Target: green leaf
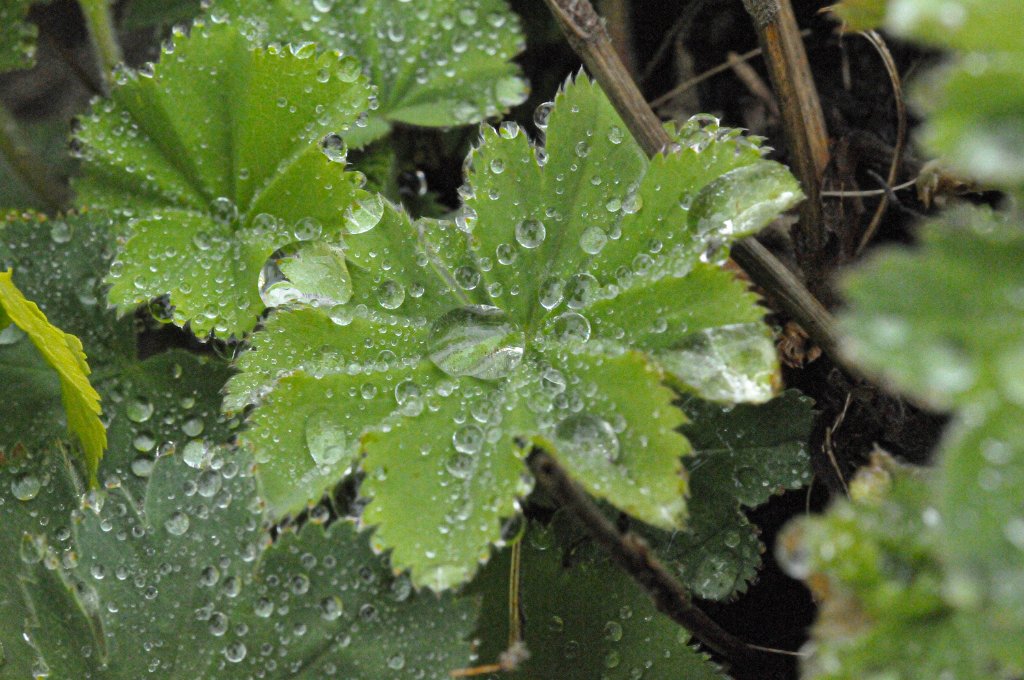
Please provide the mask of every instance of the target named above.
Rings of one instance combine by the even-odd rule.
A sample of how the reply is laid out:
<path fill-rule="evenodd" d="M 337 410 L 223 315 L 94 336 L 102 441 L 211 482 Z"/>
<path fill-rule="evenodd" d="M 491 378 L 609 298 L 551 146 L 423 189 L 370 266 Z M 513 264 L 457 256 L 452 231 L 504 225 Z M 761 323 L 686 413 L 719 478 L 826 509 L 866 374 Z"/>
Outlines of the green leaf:
<path fill-rule="evenodd" d="M 808 441 L 814 416 L 810 400 L 793 389 L 763 405 L 740 405 L 728 409 L 692 398 L 684 401 L 682 408 L 691 421 L 681 429 L 695 448 L 695 454 L 684 461 L 690 473 L 691 492 L 689 525 L 685 530 L 671 533 L 642 529 L 658 555 L 696 596 L 707 599 L 726 599 L 744 591 L 756 575 L 764 548 L 759 539 L 757 530 L 744 515 L 743 508 L 754 508 L 766 502 L 772 494 L 806 485 L 812 477 Z"/>
<path fill-rule="evenodd" d="M 725 402 L 768 399 L 774 388 L 777 368 L 771 338 L 755 299 L 732 275 L 701 259 L 713 240 L 716 260 L 728 241 L 762 225 L 771 212 L 757 200 L 780 207 L 800 196 L 793 179 L 783 180 L 751 143 L 715 126 L 695 121 L 680 136 L 689 146 L 658 162 L 681 180 L 691 190 L 685 205 L 704 206 L 687 216 L 676 190 L 667 204 L 645 183 L 646 160 L 601 91 L 582 77 L 557 98 L 546 124 L 547 151 L 533 150 L 516 127 L 485 132 L 484 146 L 473 152 L 464 208 L 453 223 L 410 219 L 388 205 L 377 227 L 344 240 L 352 299 L 331 309 L 286 309 L 270 319 L 239 362 L 240 374 L 230 381 L 225 406 L 231 412 L 255 405 L 242 439 L 254 448 L 259 479 L 272 514 L 296 513 L 356 466 L 366 474 L 361 492 L 371 500 L 361 521 L 376 528 L 375 547 L 391 550 L 396 568 L 411 568 L 413 582 L 439 590 L 467 581 L 501 535 L 502 520 L 517 513 L 516 500 L 532 487 L 520 458 L 531 443 L 548 448 L 589 492 L 645 522 L 669 530 L 683 526 L 686 479 L 680 460 L 690 446 L 674 429 L 684 422 L 664 381 Z M 601 223 L 609 230 L 602 250 L 643 250 L 652 267 L 617 278 L 598 264 L 583 234 Z M 721 194 L 734 184 L 737 171 L 748 185 L 730 201 Z M 637 188 L 651 195 L 651 205 L 640 208 Z M 701 174 L 702 153 L 708 153 L 708 174 Z"/>
<path fill-rule="evenodd" d="M 29 68 L 35 63 L 35 42 L 38 31 L 37 27 L 25 19 L 33 0 L 7 0 L 0 8 L 0 72 Z"/>
<path fill-rule="evenodd" d="M 377 86 L 377 106 L 363 126 L 350 129 L 345 139 L 355 148 L 388 133 L 393 123 L 435 127 L 445 127 L 475 123 L 501 114 L 525 99 L 528 89 L 512 59 L 525 48 L 517 17 L 510 12 L 504 0 L 442 0 L 410 6 L 402 0 L 376 0 L 372 2 L 292 2 L 288 0 L 215 0 L 209 16 L 247 17 L 266 40 L 297 44 L 311 40 L 321 48 L 336 49 L 359 59 L 365 66 L 371 83 Z"/>
<path fill-rule="evenodd" d="M 96 471 L 107 443 L 106 432 L 100 418 L 100 397 L 88 380 L 90 371 L 80 339 L 63 331 L 50 323 L 37 305 L 27 299 L 13 283 L 11 270 L 0 272 L 0 304 L 7 320 L 22 331 L 36 348 L 45 363 L 57 374 L 63 408 L 68 428 L 80 442 L 91 483 L 95 483 Z M 39 390 L 38 383 L 33 380 L 33 392 Z"/>
<path fill-rule="evenodd" d="M 1020 5 L 1014 0 L 958 0 L 954 5 L 940 0 L 889 0 L 886 15 L 886 28 L 896 34 L 936 46 L 972 51 L 989 52 L 996 51 L 1019 52 L 1024 51 L 1024 29 L 1019 20 Z"/>
<path fill-rule="evenodd" d="M 871 493 L 855 503 L 840 501 L 824 516 L 803 518 L 788 527 L 780 540 L 779 559 L 792 576 L 807 580 L 821 602 L 821 614 L 813 629 L 812 654 L 802 662 L 804 678 L 847 680 L 881 676 L 912 679 L 951 676 L 968 680 L 1013 677 L 1021 668 L 1019 660 L 999 670 L 992 661 L 1008 652 L 1019 656 L 1018 634 L 1001 628 L 999 617 L 984 605 L 963 607 L 976 592 L 971 583 L 946 575 L 938 557 L 941 527 L 938 514 L 930 504 L 928 479 L 909 475 L 888 460 L 877 458 L 851 485 L 871 487 Z"/>
<path fill-rule="evenodd" d="M 571 680 L 650 678 L 654 679 L 720 680 L 726 677 L 705 655 L 688 645 L 688 633 L 654 609 L 649 596 L 604 557 L 576 559 L 570 554 L 563 556 L 552 530 L 532 524 L 522 540 L 520 606 L 527 625 L 523 627 L 528 658 L 520 664 L 518 672 L 486 675 L 490 678 L 564 678 Z M 499 554 L 470 588 L 484 594 L 484 609 L 475 635 L 481 640 L 480 661 L 494 664 L 508 645 L 510 550 Z"/>
<path fill-rule="evenodd" d="M 358 173 L 345 172 L 344 155 L 328 134 L 344 132 L 366 106 L 371 92 L 355 61 L 334 51 L 316 55 L 312 49 L 259 49 L 229 25 L 195 25 L 189 38 L 176 29 L 172 46 L 164 49 L 160 62 L 145 70 L 121 72 L 110 100 L 99 103 L 82 120 L 77 134 L 83 161 L 83 175 L 76 183 L 80 203 L 121 210 L 126 241 L 110 273 L 110 300 L 123 311 L 154 298 L 168 294 L 176 325 L 188 323 L 197 335 L 240 336 L 251 329 L 265 306 L 259 286 L 260 272 L 269 256 L 281 247 L 321 236 L 335 239 L 343 233 L 367 228 L 358 203 L 369 199 Z M 328 136 L 324 150 L 317 142 Z"/>
<path fill-rule="evenodd" d="M 829 12 L 838 20 L 842 22 L 844 30 L 855 31 L 865 31 L 877 29 L 883 24 L 887 8 L 890 3 L 886 0 L 841 0 L 828 8 Z"/>
<path fill-rule="evenodd" d="M 1013 678 L 1024 672 L 1024 659 L 1018 642 L 1024 629 L 1024 569 L 1020 568 L 1024 539 L 1024 437 L 1021 380 L 1024 352 L 1024 318 L 1021 291 L 1024 234 L 1012 215 L 996 215 L 986 208 L 958 208 L 923 229 L 921 250 L 889 252 L 849 277 L 850 309 L 841 321 L 850 334 L 850 351 L 865 367 L 922 401 L 958 412 L 939 450 L 939 467 L 926 479 L 908 479 L 890 463 L 878 462 L 850 488 L 861 500 L 859 505 L 839 504 L 822 518 L 800 522 L 781 543 L 792 574 L 807 580 L 827 601 L 816 629 L 817 649 L 807 666 L 806 677 L 860 678 L 884 671 L 898 677 Z"/>
<path fill-rule="evenodd" d="M 229 375 L 224 363 L 174 350 L 139 362 L 130 320 L 119 320 L 99 302 L 102 296 L 100 277 L 109 265 L 113 250 L 108 244 L 109 221 L 102 216 L 85 215 L 41 222 L 25 220 L 6 224 L 0 234 L 0 265 L 14 268 L 17 286 L 34 297 L 47 317 L 80 336 L 93 368 L 93 384 L 103 398 L 107 443 L 100 481 L 107 483 L 116 480 L 134 493 L 145 480 L 157 451 L 176 448 L 197 465 L 204 460 L 204 450 L 227 439 L 238 423 L 219 415 L 220 390 Z M 4 419 L 0 426 L 0 452 L 15 453 L 19 441 L 31 452 L 51 451 L 62 427 L 58 380 L 24 337 L 0 347 L 0 382 L 10 387 L 8 408 L 20 417 Z"/>
<path fill-rule="evenodd" d="M 24 636 L 27 627 L 33 624 L 34 613 L 25 597 L 22 580 L 34 564 L 41 561 L 40 548 L 50 545 L 59 550 L 70 545 L 70 513 L 79 506 L 77 500 L 83 489 L 75 487 L 76 477 L 68 471 L 70 463 L 63 451 L 56 450 L 51 454 L 30 453 L 13 456 L 8 452 L 0 461 L 0 542 L 0 568 L 6 576 L 0 580 L 0 612 L 4 614 L 5 625 L 0 628 L 0 644 L 4 651 L 4 672 L 12 677 L 34 677 L 39 669 L 37 652 Z M 54 604 L 64 604 L 64 599 L 56 599 Z"/>
<path fill-rule="evenodd" d="M 168 26 L 181 22 L 189 21 L 199 14 L 202 3 L 198 0 L 131 0 L 121 17 L 120 24 L 122 30 L 135 30 Z"/>
<path fill-rule="evenodd" d="M 349 678 L 442 678 L 469 660 L 468 636 L 475 608 L 473 601 L 417 596 L 407 578 L 393 576 L 385 558 L 373 555 L 349 522 L 340 521 L 327 528 L 313 521 L 298 532 L 285 530 L 271 545 L 259 520 L 258 498 L 245 460 L 221 449 L 205 470 L 191 470 L 177 454 L 157 459 L 140 503 L 121 488 L 112 488 L 74 521 L 74 541 L 62 545 L 39 538 L 40 556 L 18 566 L 32 617 L 26 630 L 44 665 L 55 672 L 76 668 L 76 677 L 138 678 L 156 667 L 167 678 L 247 678 L 258 672 L 272 678 L 337 676 Z M 30 512 L 53 513 L 50 496 L 15 502 L 4 487 L 0 495 L 6 503 L 19 503 Z M 61 563 L 61 549 L 74 550 L 75 560 Z"/>
<path fill-rule="evenodd" d="M 988 210 L 964 208 L 952 211 L 922 230 L 920 251 L 892 250 L 846 278 L 850 311 L 840 320 L 849 337 L 848 352 L 860 365 L 917 398 L 940 409 L 1006 401 L 1024 407 L 1024 295 L 1020 286 L 1024 278 L 1024 233 L 1018 224 Z"/>
<path fill-rule="evenodd" d="M 1019 51 L 981 56 L 968 54 L 959 57 L 944 66 L 932 71 L 915 83 L 912 98 L 921 112 L 927 115 L 920 134 L 921 140 L 928 150 L 940 156 L 965 175 L 998 186 L 1024 184 L 1024 68 Z M 1017 40 L 1024 45 L 1024 33 Z"/>

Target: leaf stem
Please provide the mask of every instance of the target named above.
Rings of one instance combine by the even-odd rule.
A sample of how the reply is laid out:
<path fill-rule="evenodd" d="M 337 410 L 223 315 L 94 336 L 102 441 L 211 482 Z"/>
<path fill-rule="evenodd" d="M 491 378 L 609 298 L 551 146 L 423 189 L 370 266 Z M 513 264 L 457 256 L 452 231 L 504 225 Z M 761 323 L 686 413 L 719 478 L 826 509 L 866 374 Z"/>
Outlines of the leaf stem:
<path fill-rule="evenodd" d="M 538 481 L 557 503 L 572 514 L 620 567 L 624 569 L 651 597 L 657 609 L 691 632 L 698 640 L 736 665 L 745 665 L 755 662 L 756 654 L 748 645 L 723 629 L 705 613 L 694 605 L 685 589 L 652 554 L 643 539 L 629 532 L 621 533 L 575 483 L 553 457 L 541 450 L 535 448 L 526 461 Z"/>
<path fill-rule="evenodd" d="M 69 205 L 71 194 L 69 188 L 57 177 L 52 169 L 40 159 L 29 144 L 14 115 L 5 107 L 0 104 L 0 154 L 7 162 L 11 169 L 21 182 L 48 211 L 59 212 Z"/>
<path fill-rule="evenodd" d="M 110 89 L 110 75 L 114 68 L 123 61 L 123 54 L 118 41 L 111 11 L 111 4 L 109 0 L 78 0 L 84 17 L 93 46 L 95 50 L 104 88 L 108 93 Z"/>
<path fill-rule="evenodd" d="M 824 259 L 825 239 L 823 216 L 819 194 L 823 175 L 830 158 L 827 133 L 820 101 L 811 73 L 806 53 L 790 0 L 744 0 L 744 5 L 752 19 L 759 36 L 765 62 L 777 98 L 794 171 L 801 183 L 807 198 L 801 206 L 799 223 L 794 235 L 797 257 L 806 279 L 813 290 L 822 285 L 826 270 Z"/>
<path fill-rule="evenodd" d="M 590 72 L 598 81 L 638 143 L 650 157 L 670 147 L 672 140 L 618 58 L 600 19 L 588 0 L 545 0 L 570 43 Z M 744 268 L 756 284 L 768 292 L 784 312 L 795 320 L 835 363 L 852 375 L 860 374 L 839 352 L 839 337 L 834 318 L 793 273 L 752 236 L 734 244 L 732 250 L 733 259 Z"/>

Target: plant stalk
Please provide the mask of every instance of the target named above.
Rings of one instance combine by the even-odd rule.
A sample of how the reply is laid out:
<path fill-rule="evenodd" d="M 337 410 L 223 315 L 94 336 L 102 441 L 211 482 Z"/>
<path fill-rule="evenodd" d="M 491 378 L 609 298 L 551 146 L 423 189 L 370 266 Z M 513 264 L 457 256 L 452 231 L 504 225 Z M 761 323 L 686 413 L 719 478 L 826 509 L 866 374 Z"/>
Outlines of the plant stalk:
<path fill-rule="evenodd" d="M 598 81 L 634 137 L 646 153 L 652 157 L 674 144 L 658 118 L 649 106 L 617 56 L 601 21 L 588 0 L 545 0 L 570 43 L 590 72 Z M 845 360 L 839 350 L 838 334 L 834 318 L 797 277 L 769 251 L 751 236 L 732 245 L 732 257 L 748 274 L 754 282 L 768 293 L 781 309 L 803 327 L 813 341 L 838 365 L 852 375 L 858 375 L 858 371 Z"/>
<path fill-rule="evenodd" d="M 818 94 L 811 74 L 806 52 L 790 0 L 743 0 L 757 30 L 772 85 L 777 98 L 794 171 L 807 197 L 800 209 L 800 220 L 794 234 L 797 259 L 812 290 L 819 290 L 823 284 L 827 269 L 824 255 L 826 238 L 820 195 L 822 179 L 830 157 L 827 132 Z"/>
<path fill-rule="evenodd" d="M 748 645 L 730 634 L 693 604 L 683 585 L 670 574 L 651 552 L 643 539 L 629 532 L 620 532 L 575 483 L 552 456 L 535 448 L 526 461 L 537 480 L 559 505 L 571 513 L 619 566 L 627 572 L 651 597 L 657 609 L 691 632 L 698 640 L 727 659 L 734 665 L 751 664 L 756 655 Z"/>
<path fill-rule="evenodd" d="M 112 14 L 110 0 L 78 0 L 96 55 L 99 69 L 104 88 L 108 93 L 110 89 L 110 77 L 115 67 L 123 61 L 123 54 L 117 37 Z"/>
<path fill-rule="evenodd" d="M 49 212 L 58 212 L 68 207 L 71 196 L 70 189 L 56 177 L 52 169 L 40 159 L 27 141 L 16 119 L 6 107 L 0 105 L 0 154 L 21 182 Z"/>

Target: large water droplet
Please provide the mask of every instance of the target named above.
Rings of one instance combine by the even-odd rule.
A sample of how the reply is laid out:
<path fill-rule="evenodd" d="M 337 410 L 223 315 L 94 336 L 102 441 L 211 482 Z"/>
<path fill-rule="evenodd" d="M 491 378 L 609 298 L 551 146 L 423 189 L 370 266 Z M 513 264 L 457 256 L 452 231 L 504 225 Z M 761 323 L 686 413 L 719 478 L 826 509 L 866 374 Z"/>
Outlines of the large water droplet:
<path fill-rule="evenodd" d="M 602 458 L 614 462 L 618 460 L 620 453 L 620 442 L 611 424 L 602 418 L 588 413 L 579 413 L 570 416 L 562 421 L 556 428 L 555 432 L 557 443 L 567 448 L 576 454 Z"/>
<path fill-rule="evenodd" d="M 518 243 L 523 247 L 529 249 L 536 248 L 542 244 L 546 236 L 546 229 L 544 225 L 540 220 L 534 219 L 526 219 L 515 225 L 515 237 Z"/>
<path fill-rule="evenodd" d="M 496 307 L 484 305 L 470 305 L 452 310 L 441 316 L 432 326 L 428 348 L 428 356 L 439 369 L 452 376 L 469 376 L 486 380 L 493 380 L 505 377 L 521 363 L 525 348 L 525 337 L 523 331 L 510 321 L 504 311 Z"/>
<path fill-rule="evenodd" d="M 31 500 L 37 496 L 41 488 L 41 483 L 39 478 L 32 474 L 27 474 L 16 479 L 11 482 L 11 490 L 15 498 L 22 501 L 27 501 Z"/>
<path fill-rule="evenodd" d="M 347 437 L 344 431 L 338 424 L 334 415 L 327 411 L 318 411 L 306 419 L 305 430 L 306 442 L 310 455 L 319 466 L 330 466 L 337 462 L 346 452 Z"/>

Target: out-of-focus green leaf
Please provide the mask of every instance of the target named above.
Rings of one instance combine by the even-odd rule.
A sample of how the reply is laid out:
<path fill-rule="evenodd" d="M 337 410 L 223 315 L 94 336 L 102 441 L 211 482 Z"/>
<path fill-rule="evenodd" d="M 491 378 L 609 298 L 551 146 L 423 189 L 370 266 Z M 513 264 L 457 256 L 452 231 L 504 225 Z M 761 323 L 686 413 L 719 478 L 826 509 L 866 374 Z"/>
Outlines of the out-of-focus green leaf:
<path fill-rule="evenodd" d="M 369 228 L 373 219 L 358 202 L 369 198 L 359 174 L 345 171 L 344 148 L 335 134 L 345 131 L 367 105 L 370 90 L 355 61 L 336 52 L 315 53 L 313 47 L 259 49 L 231 25 L 195 25 L 189 38 L 176 29 L 172 45 L 164 48 L 160 62 L 146 69 L 121 73 L 109 101 L 98 102 L 82 121 L 76 136 L 82 147 L 83 175 L 75 182 L 81 203 L 119 211 L 123 218 L 118 230 L 127 238 L 109 274 L 110 300 L 123 311 L 168 294 L 175 324 L 188 324 L 197 335 L 240 336 L 251 329 L 266 306 L 260 273 L 269 256 L 284 246 L 321 237 L 337 240 L 342 233 Z"/>
<path fill-rule="evenodd" d="M 760 156 L 756 143 L 707 119 L 694 119 L 676 135 L 682 148 L 649 164 L 600 89 L 582 76 L 539 113 L 547 145 L 534 149 L 513 124 L 485 133 L 482 147 L 471 154 L 465 206 L 453 223 L 410 219 L 388 206 L 376 228 L 345 239 L 345 253 L 353 297 L 330 309 L 295 309 L 274 315 L 239 362 L 241 373 L 230 382 L 225 406 L 233 411 L 255 404 L 243 440 L 254 447 L 260 483 L 274 514 L 299 512 L 358 463 L 365 475 L 361 492 L 371 499 L 361 519 L 376 528 L 375 547 L 391 550 L 396 567 L 411 567 L 413 581 L 440 590 L 467 580 L 500 537 L 501 521 L 516 513 L 515 497 L 528 492 L 532 483 L 520 460 L 531 442 L 551 451 L 588 492 L 651 525 L 668 530 L 682 526 L 686 481 L 680 460 L 690 446 L 674 429 L 684 422 L 665 381 L 721 402 L 764 401 L 774 391 L 777 362 L 762 310 L 742 283 L 713 263 L 725 257 L 727 243 L 756 229 L 801 196 L 793 178 Z"/>
<path fill-rule="evenodd" d="M 1010 219 L 985 209 L 960 209 L 951 211 L 922 231 L 920 251 L 892 250 L 848 276 L 846 287 L 851 311 L 840 320 L 848 336 L 847 352 L 859 364 L 921 400 L 940 408 L 962 407 L 1003 401 L 1024 406 L 1024 230 Z"/>
<path fill-rule="evenodd" d="M 346 140 L 354 149 L 387 133 L 393 123 L 438 127 L 470 124 L 493 117 L 524 101 L 528 88 L 511 59 L 525 48 L 517 17 L 510 12 L 504 0 L 431 0 L 410 5 L 403 0 L 380 0 L 296 2 L 289 0 L 215 0 L 209 16 L 247 17 L 265 39 L 294 44 L 312 41 L 321 48 L 338 49 L 361 60 L 373 85 L 377 85 L 377 108 L 371 111 L 369 118 L 347 132 Z"/>
<path fill-rule="evenodd" d="M 690 646 L 686 631 L 655 610 L 648 595 L 639 589 L 624 573 L 602 557 L 576 559 L 563 553 L 552 530 L 532 524 L 523 537 L 520 578 L 520 592 L 527 657 L 518 667 L 518 672 L 486 675 L 488 679 L 513 678 L 564 678 L 568 680 L 627 680 L 639 677 L 655 680 L 720 680 L 726 677 L 705 655 Z M 484 609 L 475 635 L 481 639 L 480 662 L 495 663 L 508 646 L 510 551 L 505 550 L 490 563 L 470 590 L 484 593 Z"/>
<path fill-rule="evenodd" d="M 886 28 L 899 35 L 936 46 L 968 51 L 989 52 L 1003 51 L 1021 53 L 1024 49 L 1024 26 L 1020 21 L 1020 4 L 1014 0 L 889 0 L 886 15 Z"/>
<path fill-rule="evenodd" d="M 35 62 L 35 41 L 38 31 L 35 25 L 25 19 L 33 0 L 5 0 L 0 7 L 0 72 L 12 70 L 30 68 Z"/>

